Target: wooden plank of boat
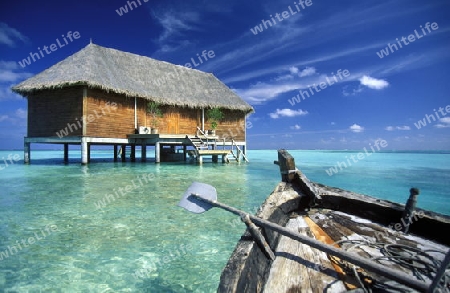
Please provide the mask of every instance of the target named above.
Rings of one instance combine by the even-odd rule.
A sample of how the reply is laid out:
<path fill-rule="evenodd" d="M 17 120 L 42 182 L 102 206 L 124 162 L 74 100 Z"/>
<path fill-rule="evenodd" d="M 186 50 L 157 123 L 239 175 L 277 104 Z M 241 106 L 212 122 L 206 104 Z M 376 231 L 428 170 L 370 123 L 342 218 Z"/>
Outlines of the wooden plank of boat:
<path fill-rule="evenodd" d="M 348 289 L 354 289 L 358 288 L 357 279 L 356 281 L 355 277 L 346 273 L 341 265 L 341 261 L 338 257 L 332 256 L 328 256 L 330 259 L 334 269 L 338 274 L 340 278 Z M 340 247 L 327 233 L 308 216 L 304 216 L 304 220 L 308 225 L 311 231 L 315 238 L 327 244 L 332 245 L 340 249 Z"/>
<path fill-rule="evenodd" d="M 310 246 L 286 237 L 282 237 L 277 247 L 276 254 L 276 258 L 271 267 L 270 272 L 263 291 L 268 293 L 275 292 L 342 292 L 346 291 L 346 287 L 339 278 L 327 256 L 325 253 L 312 248 Z M 298 217 L 289 220 L 285 227 L 309 237 L 314 237 L 308 225 L 302 217 Z"/>
<path fill-rule="evenodd" d="M 353 252 L 363 257 L 367 257 L 376 260 L 387 267 L 396 269 L 405 273 L 413 275 L 417 278 L 430 282 L 434 277 L 434 273 L 442 262 L 449 247 L 431 240 L 397 231 L 380 225 L 359 217 L 338 211 L 326 210 L 323 209 L 310 211 L 310 217 L 312 221 L 323 229 L 328 234 L 333 235 L 334 240 L 342 246 L 345 250 Z M 365 270 L 359 270 L 358 275 L 364 279 L 361 282 L 368 286 L 384 287 L 388 286 L 397 290 L 405 289 L 405 287 L 384 277 Z M 351 267 L 348 263 L 340 262 L 343 267 Z M 411 292 L 417 292 L 407 287 L 407 290 Z M 376 284 L 367 284 L 373 280 Z"/>

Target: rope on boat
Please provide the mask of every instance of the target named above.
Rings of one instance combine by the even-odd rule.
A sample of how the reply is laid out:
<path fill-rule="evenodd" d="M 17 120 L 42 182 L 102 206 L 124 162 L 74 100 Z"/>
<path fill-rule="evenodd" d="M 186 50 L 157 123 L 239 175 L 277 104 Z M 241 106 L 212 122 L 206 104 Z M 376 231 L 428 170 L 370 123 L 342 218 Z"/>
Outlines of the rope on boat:
<path fill-rule="evenodd" d="M 433 280 L 442 264 L 442 261 L 432 256 L 431 253 L 437 253 L 445 255 L 447 253 L 437 250 L 423 250 L 410 246 L 399 244 L 394 244 L 379 242 L 370 242 L 366 240 L 343 240 L 335 242 L 343 249 L 346 247 L 341 244 L 352 244 L 348 250 L 357 247 L 361 249 L 362 246 L 378 249 L 384 256 L 372 257 L 372 260 L 384 265 L 388 262 L 399 265 L 411 271 L 418 280 L 425 281 Z M 372 292 L 372 288 L 376 291 L 381 290 L 384 292 L 411 292 L 411 289 L 396 282 L 389 281 L 383 282 L 367 282 L 367 279 L 371 279 L 356 270 L 356 266 L 352 266 L 350 269 L 361 284 L 366 283 L 361 288 L 368 293 Z M 434 292 L 439 293 L 449 292 L 450 288 L 450 272 L 447 272 L 440 280 Z M 360 278 L 359 274 L 362 274 L 364 278 Z"/>

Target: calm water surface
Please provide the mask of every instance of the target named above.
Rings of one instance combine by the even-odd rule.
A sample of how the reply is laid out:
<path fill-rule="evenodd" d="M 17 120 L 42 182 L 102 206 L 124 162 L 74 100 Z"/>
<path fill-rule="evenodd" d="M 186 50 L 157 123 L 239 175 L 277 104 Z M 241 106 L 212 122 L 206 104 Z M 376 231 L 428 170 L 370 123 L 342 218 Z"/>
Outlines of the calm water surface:
<path fill-rule="evenodd" d="M 273 162 L 277 157 L 276 150 L 252 151 L 248 153 L 250 163 L 215 164 L 207 161 L 201 166 L 190 163 L 113 163 L 110 152 L 94 151 L 92 163 L 88 166 L 79 166 L 79 153 L 72 151 L 70 165 L 63 164 L 61 151 L 32 151 L 32 165 L 25 165 L 20 161 L 0 171 L 0 292 L 216 292 L 220 274 L 245 227 L 235 216 L 219 209 L 213 209 L 201 215 L 192 214 L 177 206 L 185 190 L 195 181 L 211 184 L 216 188 L 220 201 L 252 213 L 273 190 L 280 178 L 278 168 Z M 417 206 L 450 215 L 450 155 L 443 153 L 377 153 L 331 176 L 324 171 L 346 158 L 347 152 L 301 151 L 289 151 L 295 158 L 298 167 L 312 180 L 398 202 L 406 203 L 409 187 L 417 187 L 422 191 Z M 10 154 L 24 155 L 17 151 L 0 151 L 0 167 L 5 167 L 3 160 Z"/>

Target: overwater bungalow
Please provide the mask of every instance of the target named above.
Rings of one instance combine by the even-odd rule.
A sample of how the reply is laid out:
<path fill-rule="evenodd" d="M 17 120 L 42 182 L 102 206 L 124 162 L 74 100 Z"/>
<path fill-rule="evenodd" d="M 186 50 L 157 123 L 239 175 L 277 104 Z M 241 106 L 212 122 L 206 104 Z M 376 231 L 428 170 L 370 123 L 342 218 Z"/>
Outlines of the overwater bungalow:
<path fill-rule="evenodd" d="M 222 155 L 222 161 L 228 161 L 229 157 L 238 161 L 242 159 L 246 160 L 246 134 L 247 116 L 255 110 L 240 97 L 212 74 L 135 54 L 104 47 L 91 43 L 79 51 L 40 73 L 14 86 L 12 90 L 26 98 L 28 102 L 28 124 L 27 135 L 24 139 L 24 163 L 30 163 L 30 147 L 32 143 L 57 144 L 64 144 L 64 160 L 68 161 L 69 145 L 81 145 L 81 164 L 87 164 L 90 160 L 90 150 L 92 145 L 107 145 L 114 146 L 114 160 L 120 158 L 125 161 L 128 153 L 131 161 L 136 160 L 136 146 L 141 147 L 141 161 L 147 160 L 147 146 L 153 146 L 155 151 L 155 162 L 185 160 L 188 155 L 202 163 L 202 156 L 211 156 L 214 162 Z"/>

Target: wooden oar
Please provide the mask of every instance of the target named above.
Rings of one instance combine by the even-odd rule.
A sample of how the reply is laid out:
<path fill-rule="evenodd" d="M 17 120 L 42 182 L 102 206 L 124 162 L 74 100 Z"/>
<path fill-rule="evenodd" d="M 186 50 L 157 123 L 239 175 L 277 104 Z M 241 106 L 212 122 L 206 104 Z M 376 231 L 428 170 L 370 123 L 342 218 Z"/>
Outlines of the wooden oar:
<path fill-rule="evenodd" d="M 220 207 L 240 216 L 242 221 L 245 223 L 249 231 L 259 246 L 266 255 L 268 257 L 273 260 L 276 258 L 274 254 L 264 237 L 250 218 L 250 215 L 246 213 L 216 202 L 217 198 L 217 194 L 216 189 L 212 186 L 204 183 L 194 182 L 185 193 L 179 205 L 189 211 L 196 213 L 202 213 L 208 210 L 214 206 Z"/>
<path fill-rule="evenodd" d="M 248 216 L 252 222 L 256 223 L 258 226 L 267 228 L 324 252 L 333 255 L 351 263 L 385 277 L 423 292 L 427 292 L 430 284 L 420 281 L 401 271 L 395 270 L 360 256 L 321 242 L 317 240 L 295 232 L 266 220 L 254 216 L 232 207 L 224 204 L 217 201 L 217 194 L 216 189 L 212 186 L 204 183 L 194 182 L 186 191 L 178 205 L 189 211 L 196 213 L 202 213 L 214 207 L 218 207 L 244 218 Z"/>

